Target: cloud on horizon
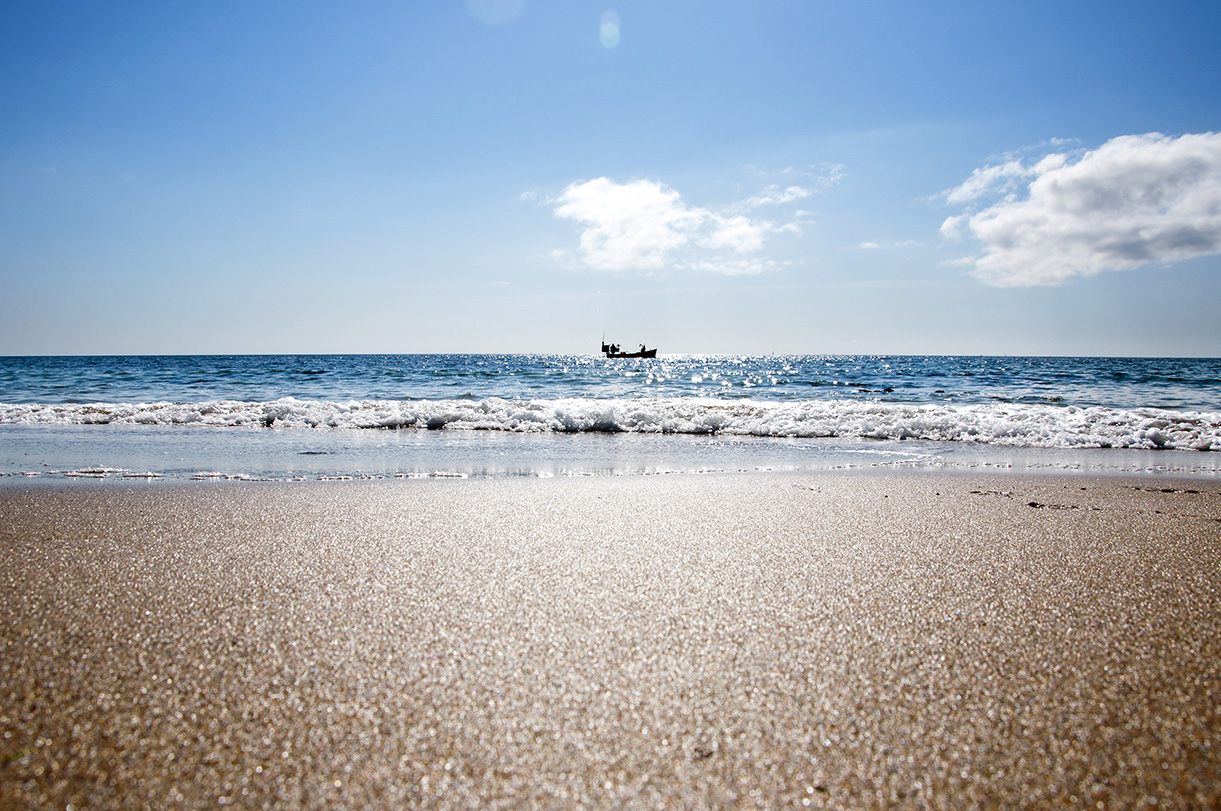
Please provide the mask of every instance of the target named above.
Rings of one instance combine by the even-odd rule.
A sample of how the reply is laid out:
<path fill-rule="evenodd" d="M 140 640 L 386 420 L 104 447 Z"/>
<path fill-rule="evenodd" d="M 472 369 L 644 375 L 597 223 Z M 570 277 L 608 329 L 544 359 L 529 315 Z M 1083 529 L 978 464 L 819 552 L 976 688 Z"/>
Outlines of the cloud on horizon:
<path fill-rule="evenodd" d="M 965 182 L 941 195 L 948 204 L 974 207 L 987 198 L 996 202 L 946 219 L 940 229 L 945 238 L 957 240 L 968 234 L 983 243 L 983 254 L 963 259 L 978 279 L 996 286 L 1058 285 L 1072 278 L 1221 253 L 1221 133 L 1208 132 L 1175 138 L 1156 133 L 1115 137 L 1093 151 L 1048 154 L 1029 166 L 1018 159 L 976 170 Z"/>
<path fill-rule="evenodd" d="M 581 223 L 580 250 L 584 263 L 593 269 L 610 271 L 653 270 L 670 267 L 734 275 L 759 273 L 777 267 L 776 261 L 760 255 L 769 236 L 782 232 L 799 233 L 800 225 L 795 222 L 781 224 L 742 213 L 762 205 L 782 205 L 809 196 L 812 192 L 799 186 L 765 188 L 761 194 L 722 212 L 687 205 L 678 192 L 659 182 L 644 179 L 621 184 L 609 178 L 601 177 L 568 185 L 553 202 L 555 216 Z"/>

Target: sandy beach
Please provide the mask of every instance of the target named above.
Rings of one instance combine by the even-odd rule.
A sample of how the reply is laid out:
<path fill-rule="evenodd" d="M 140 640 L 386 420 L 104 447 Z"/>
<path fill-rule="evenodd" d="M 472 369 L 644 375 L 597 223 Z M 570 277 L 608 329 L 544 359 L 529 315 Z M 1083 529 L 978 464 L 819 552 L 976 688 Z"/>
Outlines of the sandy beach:
<path fill-rule="evenodd" d="M 324 807 L 381 808 L 752 808 L 1217 807 L 1221 800 L 1221 485 L 1211 480 L 825 473 L 285 484 L 4 484 L 0 498 L 0 806 L 8 808 Z"/>

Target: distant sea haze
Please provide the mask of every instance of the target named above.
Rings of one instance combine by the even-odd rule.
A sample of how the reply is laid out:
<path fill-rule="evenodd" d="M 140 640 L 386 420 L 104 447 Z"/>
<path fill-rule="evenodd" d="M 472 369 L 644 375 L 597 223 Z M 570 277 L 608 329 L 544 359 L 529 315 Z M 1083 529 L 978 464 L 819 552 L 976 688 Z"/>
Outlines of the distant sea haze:
<path fill-rule="evenodd" d="M 1221 450 L 1221 359 L 863 356 L 664 356 L 655 360 L 609 360 L 598 355 L 274 355 L 262 356 L 0 357 L 0 425 L 168 426 L 291 430 L 332 429 L 470 430 L 529 433 L 628 433 L 813 438 L 823 437 L 982 443 L 1014 447 Z"/>

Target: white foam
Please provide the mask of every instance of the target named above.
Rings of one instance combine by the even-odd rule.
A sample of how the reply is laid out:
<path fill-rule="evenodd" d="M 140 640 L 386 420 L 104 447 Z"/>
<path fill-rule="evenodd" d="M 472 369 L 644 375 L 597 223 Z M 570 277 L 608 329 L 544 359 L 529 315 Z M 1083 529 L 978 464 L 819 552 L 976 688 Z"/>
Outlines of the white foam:
<path fill-rule="evenodd" d="M 1131 409 L 1002 403 L 983 405 L 923 405 L 835 400 L 788 402 L 680 398 L 598 400 L 573 398 L 531 401 L 506 399 L 411 401 L 371 400 L 335 402 L 282 399 L 265 403 L 222 400 L 194 403 L 85 404 L 79 405 L 0 405 L 0 424 L 41 425 L 198 426 L 259 429 L 417 429 L 476 430 L 539 433 L 618 432 L 776 437 L 911 439 L 979 443 L 1017 447 L 1078 448 L 1127 448 L 1221 450 L 1221 412 L 1197 412 L 1147 408 Z"/>

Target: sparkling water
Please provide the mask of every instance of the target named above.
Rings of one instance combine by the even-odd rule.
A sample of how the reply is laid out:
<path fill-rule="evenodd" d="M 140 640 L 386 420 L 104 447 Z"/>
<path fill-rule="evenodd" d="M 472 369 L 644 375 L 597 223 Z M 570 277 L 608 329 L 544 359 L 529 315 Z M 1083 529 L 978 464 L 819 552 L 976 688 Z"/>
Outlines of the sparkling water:
<path fill-rule="evenodd" d="M 281 355 L 274 356 L 0 357 L 0 473 L 23 476 L 316 478 L 325 476 L 556 475 L 920 465 L 1216 475 L 1221 439 L 1221 359 L 853 356 L 663 356 L 655 360 L 609 360 L 597 355 Z"/>

